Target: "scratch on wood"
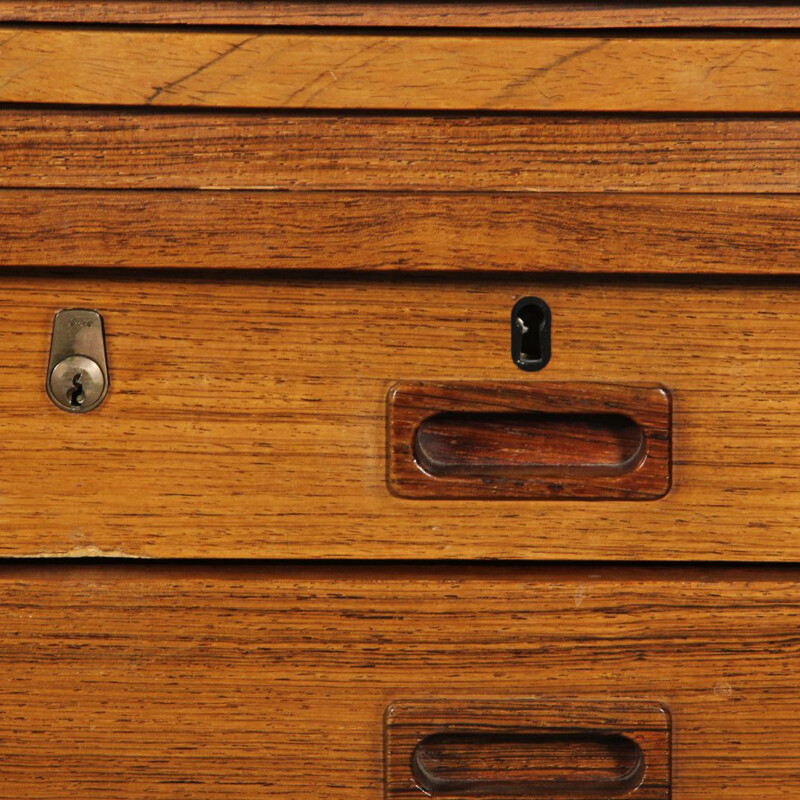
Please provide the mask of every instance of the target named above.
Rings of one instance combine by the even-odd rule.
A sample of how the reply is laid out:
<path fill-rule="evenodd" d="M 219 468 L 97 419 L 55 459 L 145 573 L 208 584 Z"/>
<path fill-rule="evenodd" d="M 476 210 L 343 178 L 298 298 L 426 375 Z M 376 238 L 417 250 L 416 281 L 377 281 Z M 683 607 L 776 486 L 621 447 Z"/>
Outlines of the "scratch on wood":
<path fill-rule="evenodd" d="M 609 43 L 609 39 L 601 39 L 579 49 L 560 56 L 548 64 L 531 68 L 522 75 L 505 86 L 503 90 L 495 99 L 495 103 L 509 98 L 515 90 L 525 85 L 535 78 L 542 76 L 555 69 L 581 56 L 597 50 Z M 546 99 L 547 96 L 540 92 Z"/>
<path fill-rule="evenodd" d="M 260 37 L 260 34 L 255 34 L 247 37 L 241 41 L 233 44 L 227 49 L 199 67 L 173 81 L 167 83 L 160 87 L 156 87 L 155 91 L 151 95 L 145 99 L 145 104 L 152 104 L 159 96 L 184 82 L 192 78 L 218 63 L 234 52 L 240 49 L 248 43 Z"/>
<path fill-rule="evenodd" d="M 386 42 L 386 38 L 381 38 L 376 41 L 349 55 L 344 59 L 318 74 L 314 79 L 301 86 L 290 94 L 282 105 L 288 105 L 304 91 L 310 90 L 329 73 L 335 82 L 339 80 L 334 71 L 339 70 L 347 65 L 353 60 L 378 47 Z M 308 98 L 304 101 L 304 105 L 308 106 L 310 102 L 318 96 L 325 89 L 324 85 L 312 92 Z M 375 59 L 372 58 L 361 64 L 360 68 L 365 67 Z"/>

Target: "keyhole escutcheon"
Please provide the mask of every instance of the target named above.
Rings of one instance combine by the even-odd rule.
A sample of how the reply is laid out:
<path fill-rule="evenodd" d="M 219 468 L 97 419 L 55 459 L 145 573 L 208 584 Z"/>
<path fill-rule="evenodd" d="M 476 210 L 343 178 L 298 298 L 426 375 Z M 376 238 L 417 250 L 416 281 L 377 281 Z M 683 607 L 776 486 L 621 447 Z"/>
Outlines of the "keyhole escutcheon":
<path fill-rule="evenodd" d="M 543 299 L 535 297 L 524 297 L 514 305 L 511 318 L 511 352 L 514 363 L 521 369 L 527 371 L 537 371 L 543 369 L 551 358 L 551 326 L 552 316 L 550 308 Z"/>

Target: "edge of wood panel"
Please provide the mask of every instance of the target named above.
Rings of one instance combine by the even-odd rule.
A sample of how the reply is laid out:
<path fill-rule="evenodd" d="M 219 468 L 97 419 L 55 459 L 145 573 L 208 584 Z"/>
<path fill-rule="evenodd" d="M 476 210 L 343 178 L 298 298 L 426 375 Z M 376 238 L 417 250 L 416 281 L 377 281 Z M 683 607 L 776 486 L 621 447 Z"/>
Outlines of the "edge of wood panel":
<path fill-rule="evenodd" d="M 0 22 L 43 22 L 47 23 L 187 25 L 346 26 L 392 27 L 397 26 L 431 27 L 560 28 L 659 28 L 676 27 L 739 28 L 800 27 L 800 7 L 786 4 L 720 3 L 690 5 L 638 2 L 478 2 L 474 3 L 452 2 L 314 2 L 308 1 L 248 2 L 237 0 L 222 3 L 215 0 L 175 0 L 166 3 L 155 0 L 83 0 L 41 0 L 34 2 L 19 0 L 0 0 Z"/>
<path fill-rule="evenodd" d="M 659 561 L 631 562 L 581 560 L 577 561 L 527 560 L 498 561 L 402 559 L 369 560 L 315 559 L 234 559 L 222 557 L 187 558 L 109 557 L 22 557 L 0 556 L 0 580 L 15 578 L 60 582 L 67 579 L 116 582 L 122 580 L 157 582 L 164 580 L 221 579 L 287 581 L 310 580 L 371 580 L 383 582 L 417 581 L 422 582 L 443 580 L 513 582 L 519 579 L 594 582 L 626 580 L 642 583 L 682 582 L 711 583 L 722 581 L 755 583 L 766 582 L 795 581 L 799 567 L 790 563 L 760 563 Z"/>

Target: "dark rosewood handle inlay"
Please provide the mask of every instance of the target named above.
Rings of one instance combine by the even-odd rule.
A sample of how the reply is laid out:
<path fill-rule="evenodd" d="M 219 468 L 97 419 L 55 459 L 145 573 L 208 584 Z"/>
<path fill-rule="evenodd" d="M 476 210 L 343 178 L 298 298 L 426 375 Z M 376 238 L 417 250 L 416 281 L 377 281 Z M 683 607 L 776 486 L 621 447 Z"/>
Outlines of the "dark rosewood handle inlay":
<path fill-rule="evenodd" d="M 394 386 L 389 395 L 388 420 L 389 487 L 397 495 L 410 498 L 648 499 L 663 497 L 670 487 L 670 397 L 663 387 L 590 383 L 523 383 L 447 384 L 407 383 Z"/>

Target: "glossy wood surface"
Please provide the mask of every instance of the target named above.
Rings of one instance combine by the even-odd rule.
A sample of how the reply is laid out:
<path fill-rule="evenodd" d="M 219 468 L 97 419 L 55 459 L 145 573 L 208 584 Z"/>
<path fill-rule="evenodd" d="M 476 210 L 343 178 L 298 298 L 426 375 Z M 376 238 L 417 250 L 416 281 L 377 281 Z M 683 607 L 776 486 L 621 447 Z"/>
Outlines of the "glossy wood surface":
<path fill-rule="evenodd" d="M 305 276 L 177 278 L 164 274 L 103 279 L 85 270 L 74 276 L 5 277 L 0 285 L 0 360 L 9 376 L 1 430 L 6 455 L 0 466 L 3 500 L 0 551 L 3 555 L 122 554 L 153 557 L 498 558 L 798 560 L 800 511 L 795 369 L 800 357 L 800 300 L 797 283 L 698 282 L 523 278 L 457 280 Z M 673 486 L 666 498 L 651 502 L 424 501 L 393 498 L 386 485 L 386 396 L 397 381 L 466 381 L 647 383 L 665 385 L 673 397 Z M 53 315 L 58 308 L 95 308 L 105 317 L 111 389 L 99 409 L 77 417 L 56 409 L 43 390 Z M 532 295 L 546 299 L 553 312 L 553 356 L 542 373 L 523 373 L 510 360 L 510 312 L 517 298 Z"/>
<path fill-rule="evenodd" d="M 689 274 L 797 274 L 800 270 L 800 195 L 711 195 L 539 193 L 434 193 L 409 195 L 393 192 L 70 191 L 35 189 L 0 191 L 0 266 L 31 269 L 120 267 L 197 269 L 363 271 L 638 273 Z"/>
<path fill-rule="evenodd" d="M 689 4 L 681 3 L 623 2 L 466 2 L 459 0 L 444 2 L 377 2 L 373 0 L 329 0 L 322 2 L 311 0 L 167 0 L 0 0 L 0 20 L 20 22 L 123 23 L 131 24 L 302 25 L 404 26 L 513 28 L 546 27 L 562 28 L 625 27 L 668 27 L 681 26 L 765 28 L 774 27 L 800 28 L 800 11 L 794 3 L 758 3 L 750 2 Z"/>
<path fill-rule="evenodd" d="M 0 1 L 0 362 L 4 369 L 0 474 L 0 555 L 44 559 L 0 560 L 0 799 L 366 800 L 434 797 L 587 798 L 648 800 L 794 800 L 800 780 L 797 629 L 800 622 L 800 441 L 796 376 L 800 353 L 800 122 L 800 6 L 789 4 L 247 2 Z M 673 400 L 672 491 L 652 502 L 397 497 L 387 481 L 387 396 L 398 381 L 534 387 L 644 384 L 666 386 Z M 53 313 L 64 307 L 95 307 L 105 318 L 112 389 L 99 409 L 85 416 L 57 411 L 44 389 Z M 425 446 L 448 470 L 506 463 L 521 427 L 439 421 L 425 429 Z M 584 467 L 627 458 L 638 440 L 628 427 L 583 418 L 526 430 L 555 461 L 572 435 Z M 541 374 L 519 372 L 509 356 L 509 311 L 525 294 L 545 297 L 553 311 L 553 359 Z M 783 566 L 724 567 L 724 561 L 791 562 Z M 477 566 L 468 559 L 505 559 L 507 563 Z M 706 568 L 666 562 L 717 561 Z M 660 715 L 646 724 L 633 708 Z"/>
<path fill-rule="evenodd" d="M 800 40 L 792 36 L 698 37 L 548 36 L 522 35 L 415 35 L 363 33 L 279 33 L 256 30 L 184 31 L 149 29 L 107 29 L 0 27 L 0 102 L 114 105 L 363 109 L 720 112 L 800 112 Z"/>
<path fill-rule="evenodd" d="M 792 117 L 684 119 L 628 116 L 391 116 L 192 111 L 54 110 L 0 108 L 0 183 L 2 187 L 154 189 L 237 189 L 417 191 L 576 192 L 793 193 L 800 192 L 800 121 Z"/>
<path fill-rule="evenodd" d="M 584 382 L 514 382 L 496 383 L 398 383 L 389 391 L 387 409 L 388 486 L 397 496 L 422 499 L 570 499 L 658 500 L 669 491 L 671 470 L 670 453 L 671 430 L 669 393 L 661 387 Z"/>
<path fill-rule="evenodd" d="M 593 567 L 455 567 L 446 565 L 349 565 L 314 569 L 292 565 L 82 565 L 4 564 L 0 581 L 0 628 L 3 773 L 0 798 L 47 800 L 215 799 L 372 800 L 382 795 L 384 714 L 390 703 L 452 701 L 455 708 L 479 701 L 550 701 L 566 710 L 600 701 L 662 703 L 670 710 L 672 729 L 672 800 L 787 800 L 794 796 L 800 764 L 797 630 L 800 623 L 800 574 L 797 569 L 683 570 L 661 565 L 646 570 Z"/>

